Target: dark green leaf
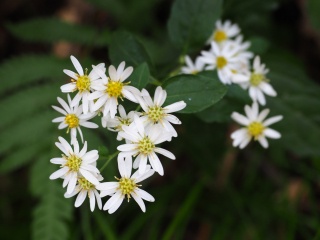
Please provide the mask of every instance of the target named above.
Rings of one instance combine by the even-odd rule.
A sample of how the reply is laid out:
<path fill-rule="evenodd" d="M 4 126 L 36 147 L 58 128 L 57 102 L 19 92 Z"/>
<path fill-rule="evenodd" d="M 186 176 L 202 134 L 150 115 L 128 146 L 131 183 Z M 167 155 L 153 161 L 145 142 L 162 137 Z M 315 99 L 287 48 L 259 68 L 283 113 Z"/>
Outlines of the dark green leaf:
<path fill-rule="evenodd" d="M 310 1 L 306 1 L 308 13 L 309 13 L 308 16 L 310 17 L 310 21 L 313 27 L 318 31 L 320 31 L 320 18 L 319 13 L 320 5 L 320 1 L 316 0 L 308 0 Z"/>
<path fill-rule="evenodd" d="M 33 19 L 19 23 L 14 23 L 7 24 L 7 27 L 12 34 L 21 39 L 28 41 L 38 42 L 51 43 L 59 41 L 69 41 L 75 43 L 79 43 L 89 45 L 106 45 L 108 41 L 108 35 L 105 31 L 103 35 L 104 40 L 100 39 L 100 33 L 92 27 L 73 24 L 66 22 L 60 20 L 55 18 L 42 18 L 38 19 Z"/>
<path fill-rule="evenodd" d="M 172 7 L 168 25 L 169 34 L 172 41 L 178 48 L 183 49 L 183 53 L 187 53 L 190 48 L 196 47 L 201 48 L 209 37 L 212 32 L 213 32 L 215 21 L 220 17 L 222 5 L 222 0 L 176 0 Z"/>
<path fill-rule="evenodd" d="M 169 104 L 180 101 L 185 101 L 187 105 L 186 108 L 181 111 L 183 113 L 193 113 L 201 111 L 211 106 L 221 100 L 227 91 L 227 87 L 221 83 L 216 74 L 210 71 L 204 72 L 197 75 L 180 75 L 170 78 L 165 84 L 165 88 L 167 92 L 167 98 L 166 103 Z"/>
<path fill-rule="evenodd" d="M 145 62 L 150 66 L 150 59 L 146 51 L 142 45 L 134 36 L 127 32 L 123 31 L 120 31 L 113 34 L 111 40 L 109 51 L 109 56 L 113 64 L 117 65 L 124 61 L 130 66 L 136 67 L 141 64 Z"/>
<path fill-rule="evenodd" d="M 131 85 L 141 90 L 143 88 L 148 84 L 150 75 L 149 69 L 147 64 L 145 63 L 143 63 L 136 68 L 135 68 L 133 73 L 130 77 L 129 79 L 131 82 L 130 86 Z"/>

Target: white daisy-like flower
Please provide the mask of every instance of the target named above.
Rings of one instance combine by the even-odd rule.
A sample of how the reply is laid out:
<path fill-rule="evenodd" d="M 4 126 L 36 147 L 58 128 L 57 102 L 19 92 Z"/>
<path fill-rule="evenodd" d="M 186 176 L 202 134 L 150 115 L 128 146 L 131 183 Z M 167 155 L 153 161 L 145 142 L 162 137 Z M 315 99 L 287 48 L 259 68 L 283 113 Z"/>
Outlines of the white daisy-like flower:
<path fill-rule="evenodd" d="M 56 158 L 51 158 L 50 163 L 62 165 L 60 169 L 51 174 L 49 178 L 52 180 L 59 178 L 64 178 L 63 187 L 68 185 L 67 189 L 67 193 L 70 194 L 74 191 L 79 176 L 82 176 L 86 179 L 91 183 L 95 185 L 99 184 L 98 178 L 94 175 L 100 173 L 96 166 L 96 162 L 99 157 L 97 150 L 92 150 L 87 153 L 87 142 L 85 142 L 83 147 L 80 152 L 78 141 L 75 141 L 72 148 L 68 142 L 64 138 L 58 137 L 59 141 L 54 144 L 63 152 L 62 157 Z"/>
<path fill-rule="evenodd" d="M 96 185 L 93 184 L 83 177 L 82 176 L 77 178 L 77 186 L 76 184 L 75 188 L 71 194 L 65 193 L 64 196 L 66 198 L 70 198 L 78 194 L 74 206 L 77 207 L 81 206 L 82 204 L 85 201 L 87 194 L 90 202 L 90 210 L 93 212 L 95 208 L 95 202 L 97 202 L 98 208 L 101 209 L 102 207 L 102 203 L 101 198 L 96 188 Z M 104 178 L 100 175 L 98 175 L 97 178 L 100 182 Z"/>
<path fill-rule="evenodd" d="M 139 113 L 135 111 L 131 111 L 127 114 L 123 106 L 121 105 L 118 106 L 118 111 L 120 116 L 116 116 L 113 118 L 111 118 L 109 114 L 105 117 L 102 117 L 102 125 L 105 129 L 107 127 L 109 131 L 118 132 L 123 131 L 122 126 L 128 126 L 133 122 L 135 114 L 139 116 Z M 118 133 L 117 138 L 117 140 L 121 142 L 122 138 Z"/>
<path fill-rule="evenodd" d="M 215 25 L 216 27 L 213 33 L 210 37 L 207 42 L 208 44 L 214 41 L 220 44 L 233 37 L 240 33 L 240 29 L 237 24 L 232 24 L 231 21 L 227 20 L 223 23 L 222 24 L 221 20 L 218 20 Z"/>
<path fill-rule="evenodd" d="M 109 112 L 111 118 L 114 118 L 117 112 L 118 98 L 126 98 L 131 101 L 137 103 L 137 98 L 140 94 L 140 92 L 137 88 L 127 85 L 131 82 L 125 83 L 124 82 L 131 74 L 134 68 L 130 67 L 125 69 L 125 62 L 121 62 L 117 69 L 111 65 L 108 70 L 109 74 L 109 79 L 101 69 L 93 67 L 97 74 L 100 76 L 101 80 L 99 84 L 92 87 L 96 92 L 91 93 L 89 99 L 92 100 L 97 99 L 94 105 L 94 110 L 103 109 L 102 111 L 104 116 L 107 116 Z"/>
<path fill-rule="evenodd" d="M 253 70 L 252 72 L 248 71 L 247 73 L 243 74 L 238 74 L 237 78 L 241 78 L 245 80 L 239 83 L 241 87 L 245 89 L 249 89 L 249 94 L 252 100 L 254 101 L 258 101 L 261 105 L 265 105 L 266 104 L 266 100 L 264 94 L 265 94 L 272 97 L 278 96 L 276 92 L 269 82 L 269 81 L 266 77 L 267 72 L 270 70 L 266 69 L 265 64 L 261 64 L 260 57 L 256 56 L 253 63 Z"/>
<path fill-rule="evenodd" d="M 196 74 L 204 70 L 204 66 L 205 64 L 198 58 L 197 57 L 194 64 L 191 59 L 187 54 L 185 57 L 185 62 L 187 66 L 183 66 L 181 69 L 181 73 L 190 74 Z"/>
<path fill-rule="evenodd" d="M 258 105 L 257 102 L 254 102 L 251 108 L 247 104 L 244 109 L 247 116 L 244 116 L 234 111 L 231 116 L 233 120 L 246 127 L 240 128 L 242 129 L 237 130 L 230 135 L 233 140 L 233 146 L 235 147 L 239 146 L 240 149 L 243 149 L 252 139 L 259 142 L 264 148 L 268 148 L 268 142 L 266 137 L 274 139 L 278 139 L 282 136 L 279 132 L 269 128 L 270 125 L 279 121 L 284 117 L 280 115 L 265 119 L 269 112 L 269 109 L 265 109 L 259 113 Z"/>
<path fill-rule="evenodd" d="M 94 123 L 90 122 L 87 121 L 91 119 L 97 114 L 95 113 L 90 113 L 84 114 L 82 113 L 83 109 L 81 105 L 79 106 L 78 107 L 78 102 L 75 106 L 71 106 L 72 101 L 68 93 L 67 99 L 68 97 L 68 99 L 68 103 L 67 103 L 62 99 L 58 97 L 57 99 L 63 108 L 63 109 L 59 107 L 55 106 L 52 106 L 53 110 L 54 109 L 65 116 L 61 117 L 57 117 L 51 121 L 55 123 L 60 123 L 57 129 L 61 129 L 68 128 L 66 133 L 70 132 L 71 136 L 71 144 L 73 144 L 75 140 L 76 142 L 77 132 L 79 132 L 80 136 L 83 143 L 83 135 L 80 127 L 93 128 L 98 128 L 98 125 Z"/>
<path fill-rule="evenodd" d="M 86 69 L 85 68 L 85 73 L 81 65 L 77 59 L 73 56 L 70 57 L 70 58 L 74 66 L 77 71 L 77 73 L 74 72 L 70 70 L 64 69 L 63 72 L 68 75 L 71 79 L 71 83 L 66 84 L 62 86 L 61 87 L 61 91 L 65 93 L 74 92 L 74 91 L 78 91 L 71 104 L 72 107 L 78 105 L 81 99 L 82 101 L 83 112 L 86 114 L 89 110 L 89 101 L 88 97 L 92 88 L 96 83 L 96 81 L 100 78 L 98 74 L 93 70 L 88 74 L 90 75 L 87 74 L 88 70 Z M 100 71 L 105 72 L 106 68 L 104 63 L 101 63 L 94 67 L 100 70 Z"/>
<path fill-rule="evenodd" d="M 141 119 L 137 116 L 134 117 L 134 122 L 128 126 L 123 126 L 123 131 L 118 133 L 121 137 L 131 142 L 117 147 L 118 150 L 122 152 L 118 154 L 118 159 L 125 158 L 130 158 L 133 156 L 137 156 L 134 163 L 133 167 L 135 168 L 139 167 L 139 173 L 142 174 L 147 170 L 147 166 L 148 159 L 153 169 L 161 175 L 165 174 L 164 173 L 163 167 L 156 153 L 161 154 L 173 160 L 176 158 L 171 152 L 162 148 L 156 147 L 156 145 L 168 140 L 171 136 L 171 134 L 163 131 L 159 128 L 146 128 L 143 124 Z"/>
<path fill-rule="evenodd" d="M 161 86 L 158 86 L 155 91 L 154 97 L 153 101 L 148 91 L 143 88 L 141 92 L 141 97 L 139 97 L 139 102 L 141 106 L 144 111 L 141 118 L 143 122 L 146 126 L 151 125 L 155 125 L 159 123 L 167 132 L 171 133 L 173 137 L 177 137 L 177 132 L 171 124 L 181 124 L 181 122 L 178 118 L 171 114 L 171 113 L 179 111 L 186 107 L 186 103 L 183 101 L 176 102 L 164 107 L 162 107 L 165 101 L 167 96 L 167 91 L 163 90 Z"/>
<path fill-rule="evenodd" d="M 240 63 L 246 61 L 244 56 L 238 54 L 241 47 L 229 41 L 228 40 L 225 44 L 220 46 L 216 42 L 211 42 L 211 47 L 210 51 L 202 51 L 202 56 L 199 57 L 201 61 L 203 61 L 206 65 L 205 70 L 210 70 L 217 69 L 218 75 L 221 82 L 225 84 L 232 84 L 232 77 L 233 73 L 237 71 Z"/>
<path fill-rule="evenodd" d="M 137 184 L 154 174 L 154 170 L 151 169 L 149 164 L 144 174 L 140 174 L 137 170 L 131 177 L 132 165 L 132 159 L 128 158 L 125 162 L 122 158 L 118 160 L 118 166 L 121 178 L 115 178 L 119 181 L 115 182 L 108 182 L 102 183 L 97 186 L 97 189 L 101 191 L 100 196 L 103 197 L 109 195 L 111 196 L 109 200 L 104 204 L 103 210 L 108 210 L 108 213 L 111 214 L 115 212 L 119 208 L 125 197 L 127 197 L 128 201 L 132 197 L 137 203 L 140 207 L 144 213 L 146 209 L 143 199 L 144 200 L 151 202 L 155 201 L 154 197 L 145 191 L 138 187 L 142 186 Z"/>

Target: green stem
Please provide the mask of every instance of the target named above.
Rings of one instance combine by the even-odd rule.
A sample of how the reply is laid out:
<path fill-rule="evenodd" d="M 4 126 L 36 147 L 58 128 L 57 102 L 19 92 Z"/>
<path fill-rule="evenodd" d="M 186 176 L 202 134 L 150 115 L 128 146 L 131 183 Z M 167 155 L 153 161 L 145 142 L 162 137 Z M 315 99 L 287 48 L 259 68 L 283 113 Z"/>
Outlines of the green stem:
<path fill-rule="evenodd" d="M 101 167 L 100 171 L 101 173 L 104 169 L 114 157 L 118 155 L 119 151 L 117 151 L 111 155 L 110 154 L 107 160 L 103 166 Z"/>

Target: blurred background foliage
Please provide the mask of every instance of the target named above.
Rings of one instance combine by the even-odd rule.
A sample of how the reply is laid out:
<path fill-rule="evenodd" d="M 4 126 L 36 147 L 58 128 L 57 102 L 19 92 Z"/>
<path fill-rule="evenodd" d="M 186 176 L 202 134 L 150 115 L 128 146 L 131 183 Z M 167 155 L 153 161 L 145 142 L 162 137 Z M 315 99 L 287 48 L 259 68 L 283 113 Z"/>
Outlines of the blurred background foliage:
<path fill-rule="evenodd" d="M 319 197 L 320 145 L 320 14 L 320 2 L 316 0 L 303 1 L 297 0 L 196 0 L 151 0 L 145 1 L 123 0 L 18 0 L 14 1 L 4 0 L 0 2 L 0 99 L 0 132 L 0 179 L 1 239 L 87 239 L 216 239 L 320 239 Z M 179 60 L 185 53 L 195 57 L 203 47 L 203 42 L 213 29 L 215 20 L 221 17 L 238 23 L 246 39 L 252 42 L 251 51 L 259 55 L 271 71 L 268 76 L 278 93 L 278 97 L 267 101 L 272 115 L 283 114 L 285 119 L 274 126 L 283 134 L 280 140 L 270 142 L 270 149 L 264 150 L 256 143 L 251 143 L 244 151 L 232 148 L 229 135 L 237 126 L 229 119 L 232 111 L 242 112 L 244 104 L 251 103 L 244 91 L 235 86 L 229 86 L 218 98 L 214 91 L 217 86 L 215 81 L 207 95 L 202 94 L 200 105 L 192 99 L 191 107 L 179 116 L 183 123 L 178 129 L 179 137 L 165 146 L 177 156 L 177 161 L 162 160 L 165 170 L 164 178 L 156 175 L 143 186 L 156 198 L 156 202 L 147 204 L 147 212 L 143 214 L 135 203 L 125 204 L 113 215 L 97 210 L 91 213 L 87 202 L 78 209 L 73 208 L 74 199 L 64 199 L 61 181 L 49 181 L 49 175 L 56 169 L 48 160 L 59 154 L 54 144 L 59 135 L 67 136 L 50 122 L 57 115 L 50 105 L 56 105 L 56 96 L 67 97 L 60 92 L 60 86 L 70 80 L 63 74 L 62 69 L 73 69 L 69 58 L 71 54 L 76 56 L 85 67 L 102 62 L 116 64 L 123 60 L 137 69 L 131 79 L 140 79 L 135 84 L 140 88 L 149 82 L 166 81 L 168 93 L 175 78 L 167 80 L 168 75 L 180 66 Z M 115 135 L 100 127 L 99 131 L 83 130 L 91 149 L 99 147 L 100 157 L 98 163 L 101 167 L 117 147 Z M 102 173 L 106 181 L 111 181 L 118 172 L 114 159 Z M 207 75 L 184 78 L 180 82 L 207 81 Z"/>

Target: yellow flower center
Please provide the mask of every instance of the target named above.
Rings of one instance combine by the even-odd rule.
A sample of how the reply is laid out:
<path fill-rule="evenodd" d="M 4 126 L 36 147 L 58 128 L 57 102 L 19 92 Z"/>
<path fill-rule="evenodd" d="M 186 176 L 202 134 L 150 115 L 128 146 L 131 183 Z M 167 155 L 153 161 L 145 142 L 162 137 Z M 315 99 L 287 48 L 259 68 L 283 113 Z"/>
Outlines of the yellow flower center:
<path fill-rule="evenodd" d="M 214 34 L 213 39 L 217 42 L 221 42 L 226 40 L 227 38 L 227 36 L 225 32 L 221 30 L 216 30 Z"/>
<path fill-rule="evenodd" d="M 123 125 L 128 126 L 132 123 L 132 120 L 128 118 L 124 119 L 126 118 L 119 118 L 120 124 L 114 128 L 117 129 L 115 130 L 122 131 L 122 127 Z"/>
<path fill-rule="evenodd" d="M 72 155 L 66 158 L 67 161 L 66 166 L 71 170 L 75 172 L 79 172 L 78 171 L 81 165 L 82 161 L 82 159 L 75 155 Z"/>
<path fill-rule="evenodd" d="M 144 137 L 143 139 L 139 141 L 138 146 L 139 152 L 143 154 L 147 155 L 152 152 L 155 147 L 154 143 L 148 138 L 150 137 Z"/>
<path fill-rule="evenodd" d="M 155 123 L 162 119 L 164 114 L 163 109 L 162 107 L 157 106 L 154 106 L 150 107 L 147 114 L 148 114 L 148 118 L 154 122 Z"/>
<path fill-rule="evenodd" d="M 116 97 L 116 98 L 120 97 L 121 99 L 122 93 L 122 89 L 124 84 L 122 82 L 118 81 L 113 81 L 109 80 L 108 85 L 107 83 L 105 92 L 111 97 Z"/>
<path fill-rule="evenodd" d="M 78 182 L 82 189 L 87 190 L 89 190 L 95 188 L 95 186 L 87 180 L 85 178 L 81 177 L 78 179 Z"/>
<path fill-rule="evenodd" d="M 265 128 L 260 122 L 253 122 L 247 127 L 248 129 L 248 131 L 251 136 L 254 137 L 255 140 L 262 134 Z"/>
<path fill-rule="evenodd" d="M 77 89 L 81 92 L 88 91 L 90 91 L 90 87 L 91 83 L 90 78 L 86 75 L 82 75 L 84 76 L 79 76 L 77 80 L 76 81 L 76 85 Z"/>
<path fill-rule="evenodd" d="M 65 122 L 69 127 L 70 128 L 74 128 L 79 126 L 79 118 L 74 114 L 67 114 L 65 118 Z"/>
<path fill-rule="evenodd" d="M 265 80 L 265 76 L 261 74 L 258 74 L 252 73 L 250 79 L 250 81 L 251 85 L 256 86 L 258 86 L 261 82 Z"/>
<path fill-rule="evenodd" d="M 124 178 L 118 179 L 119 181 L 119 188 L 121 191 L 123 195 L 127 195 L 128 201 L 130 197 L 130 195 L 134 190 L 137 186 L 137 185 L 133 180 L 129 178 L 126 178 L 122 177 Z"/>
<path fill-rule="evenodd" d="M 218 69 L 222 69 L 227 63 L 227 61 L 224 57 L 220 56 L 218 58 L 217 56 L 216 64 Z"/>

